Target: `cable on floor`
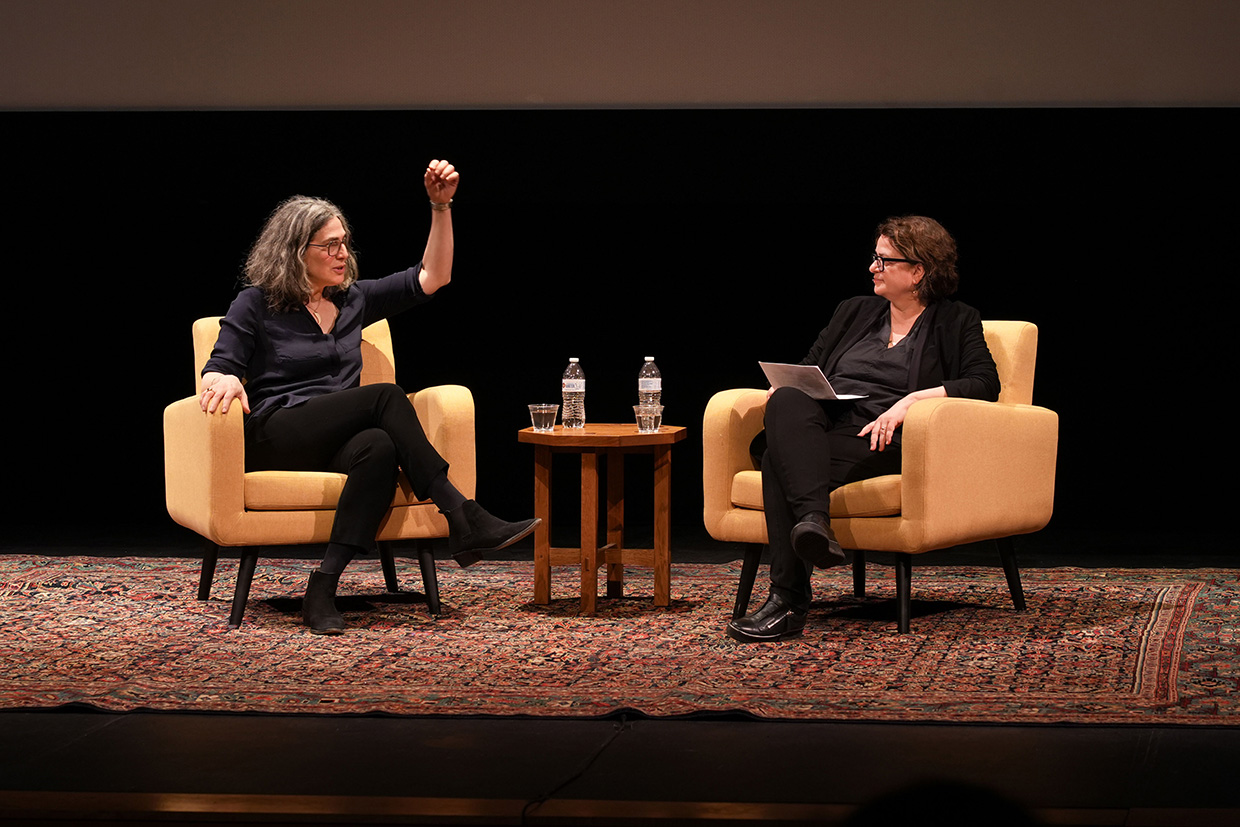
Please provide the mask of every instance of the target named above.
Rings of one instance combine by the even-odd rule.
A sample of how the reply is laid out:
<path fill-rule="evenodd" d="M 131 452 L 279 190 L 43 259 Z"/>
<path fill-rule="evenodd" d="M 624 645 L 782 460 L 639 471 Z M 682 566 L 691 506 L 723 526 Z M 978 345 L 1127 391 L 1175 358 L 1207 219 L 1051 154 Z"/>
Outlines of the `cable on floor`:
<path fill-rule="evenodd" d="M 619 736 L 623 732 L 630 729 L 631 725 L 626 716 L 622 714 L 608 738 L 598 747 L 578 769 L 541 796 L 527 802 L 522 809 L 521 816 L 521 825 L 527 824 L 527 818 L 533 815 L 539 806 L 553 797 L 563 789 L 584 775 L 596 761 Z"/>

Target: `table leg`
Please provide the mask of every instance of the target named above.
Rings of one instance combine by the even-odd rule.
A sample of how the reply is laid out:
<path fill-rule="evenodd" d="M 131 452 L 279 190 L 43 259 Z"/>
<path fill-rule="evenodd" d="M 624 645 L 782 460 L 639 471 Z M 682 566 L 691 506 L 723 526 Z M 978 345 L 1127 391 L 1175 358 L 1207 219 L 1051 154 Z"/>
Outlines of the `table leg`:
<path fill-rule="evenodd" d="M 598 532 L 599 479 L 598 470 L 598 454 L 587 451 L 581 454 L 581 548 L 580 552 L 581 568 L 581 614 L 594 615 L 597 607 L 599 555 Z"/>
<path fill-rule="evenodd" d="M 552 452 L 548 446 L 537 445 L 535 449 L 535 516 L 542 520 L 535 530 L 535 571 L 534 600 L 536 604 L 550 604 L 550 584 L 551 566 L 550 561 Z"/>
<path fill-rule="evenodd" d="M 653 552 L 654 606 L 668 606 L 670 602 L 670 507 L 671 491 L 670 486 L 671 464 L 671 455 L 670 446 L 656 446 L 654 453 L 654 547 Z"/>
<path fill-rule="evenodd" d="M 606 501 L 607 505 L 607 546 L 616 551 L 618 557 L 623 551 L 624 499 L 624 454 L 617 451 L 607 452 L 606 460 L 607 465 Z M 623 597 L 624 585 L 624 562 L 617 561 L 607 565 L 607 597 L 612 598 Z"/>

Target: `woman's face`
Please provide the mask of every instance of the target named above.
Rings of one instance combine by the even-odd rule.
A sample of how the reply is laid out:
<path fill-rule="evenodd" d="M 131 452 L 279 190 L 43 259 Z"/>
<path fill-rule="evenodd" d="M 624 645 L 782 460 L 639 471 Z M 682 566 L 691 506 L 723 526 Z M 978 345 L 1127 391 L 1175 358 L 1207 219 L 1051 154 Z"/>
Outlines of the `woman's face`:
<path fill-rule="evenodd" d="M 879 261 L 871 263 L 870 269 L 875 294 L 893 302 L 912 297 L 914 288 L 924 276 L 924 265 L 904 262 L 887 262 L 884 269 L 880 270 Z M 884 258 L 901 258 L 905 257 L 890 241 L 886 236 L 879 236 L 875 244 L 875 254 Z"/>
<path fill-rule="evenodd" d="M 342 222 L 338 217 L 334 217 L 313 236 L 303 258 L 313 290 L 316 294 L 327 286 L 338 286 L 344 282 L 349 255 L 348 238 Z M 338 243 L 338 249 L 334 255 L 329 255 L 327 246 L 334 242 Z"/>

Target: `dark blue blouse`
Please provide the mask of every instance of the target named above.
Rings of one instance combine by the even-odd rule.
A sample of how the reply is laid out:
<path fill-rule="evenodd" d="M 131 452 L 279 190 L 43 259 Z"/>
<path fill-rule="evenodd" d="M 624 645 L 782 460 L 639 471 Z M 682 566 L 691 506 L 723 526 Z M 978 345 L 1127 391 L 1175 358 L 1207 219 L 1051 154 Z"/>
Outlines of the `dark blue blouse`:
<path fill-rule="evenodd" d="M 360 349 L 363 327 L 429 300 L 419 281 L 420 265 L 378 280 L 359 281 L 330 297 L 340 311 L 332 331 L 325 334 L 306 306 L 287 311 L 271 311 L 262 290 L 252 287 L 241 290 L 221 323 L 220 336 L 203 370 L 244 377 L 253 419 L 281 407 L 294 406 L 321 395 L 359 385 L 362 365 Z"/>

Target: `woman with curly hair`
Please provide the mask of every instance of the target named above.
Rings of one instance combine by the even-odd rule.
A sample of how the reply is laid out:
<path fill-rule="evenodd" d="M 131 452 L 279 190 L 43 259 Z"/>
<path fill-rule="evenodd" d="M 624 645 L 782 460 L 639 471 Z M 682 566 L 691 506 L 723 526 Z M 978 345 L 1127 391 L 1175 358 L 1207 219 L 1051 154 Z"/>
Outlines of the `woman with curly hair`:
<path fill-rule="evenodd" d="M 854 400 L 817 400 L 792 387 L 775 388 L 768 396 L 764 430 L 752 448 L 761 458 L 763 496 L 770 554 L 771 591 L 759 610 L 729 623 L 727 635 L 743 642 L 779 640 L 802 633 L 811 599 L 810 576 L 814 566 L 827 567 L 844 563 L 844 553 L 829 523 L 829 498 L 832 490 L 848 482 L 900 472 L 900 429 L 910 408 L 920 400 L 953 395 L 995 401 L 1000 389 L 996 366 L 986 345 L 978 311 L 948 299 L 958 285 L 956 241 L 937 221 L 919 215 L 888 219 L 878 226 L 870 271 L 874 294 L 843 301 L 801 364 L 818 365 L 837 393 L 861 396 Z"/>
<path fill-rule="evenodd" d="M 539 521 L 506 522 L 491 515 L 474 501 L 465 499 L 447 478 L 448 464 L 431 446 L 403 389 L 393 384 L 360 385 L 362 328 L 426 301 L 451 279 L 454 248 L 451 208 L 460 173 L 446 160 L 431 161 L 423 180 L 432 210 L 431 228 L 420 264 L 378 280 L 360 281 L 349 226 L 340 210 L 326 200 L 295 195 L 278 206 L 266 223 L 246 262 L 246 284 L 223 319 L 219 338 L 203 372 L 202 409 L 209 414 L 226 411 L 237 401 L 245 413 L 246 470 L 325 470 L 347 474 L 325 556 L 317 569 L 311 572 L 303 606 L 303 618 L 314 634 L 341 634 L 346 626 L 334 603 L 339 576 L 357 553 L 369 552 L 394 493 L 399 469 L 404 471 L 419 499 L 431 499 L 448 517 L 451 553 L 463 567 L 530 534 Z"/>

